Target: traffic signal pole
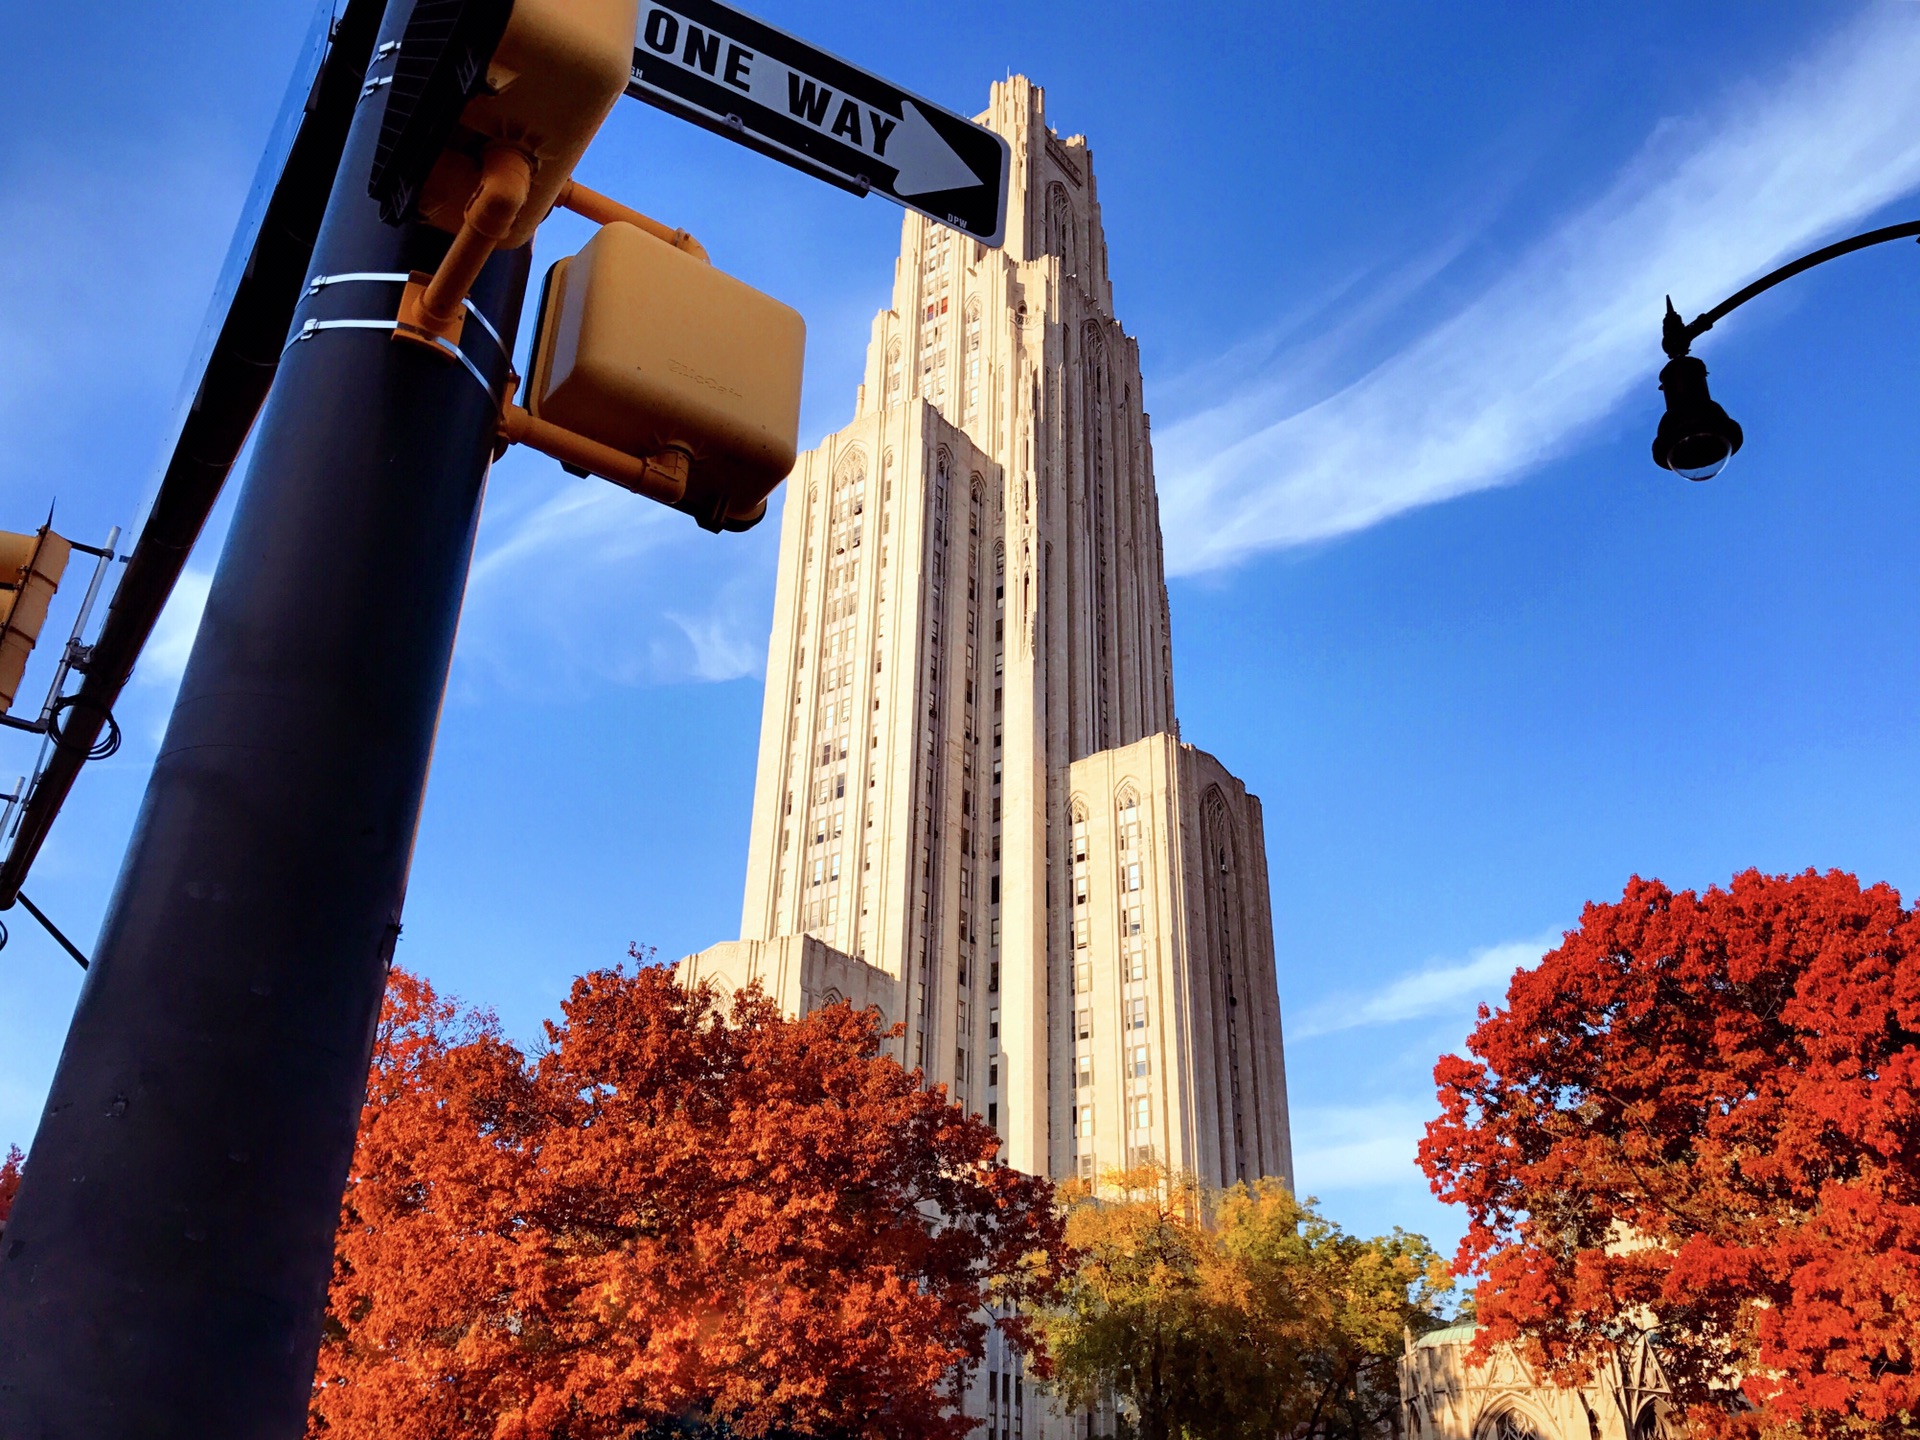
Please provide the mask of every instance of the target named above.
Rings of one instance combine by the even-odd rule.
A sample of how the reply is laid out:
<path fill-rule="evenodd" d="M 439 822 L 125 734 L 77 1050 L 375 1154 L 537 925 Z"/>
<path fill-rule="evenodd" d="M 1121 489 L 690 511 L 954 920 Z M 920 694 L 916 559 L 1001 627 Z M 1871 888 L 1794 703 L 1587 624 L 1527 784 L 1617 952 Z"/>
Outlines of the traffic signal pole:
<path fill-rule="evenodd" d="M 530 257 L 525 249 L 494 255 L 476 283 L 465 329 L 462 359 L 389 339 L 401 285 L 373 278 L 435 268 L 449 237 L 422 226 L 388 227 L 367 192 L 383 93 L 376 85 L 361 99 L 316 247 L 309 288 L 259 423 L 239 505 L 0 1247 L 0 1434 L 16 1440 L 224 1437 L 294 1440 L 303 1433 L 333 1246 L 387 968 L 393 956 L 410 859 Z M 412 0 L 392 0 L 380 38 L 398 40 Z"/>

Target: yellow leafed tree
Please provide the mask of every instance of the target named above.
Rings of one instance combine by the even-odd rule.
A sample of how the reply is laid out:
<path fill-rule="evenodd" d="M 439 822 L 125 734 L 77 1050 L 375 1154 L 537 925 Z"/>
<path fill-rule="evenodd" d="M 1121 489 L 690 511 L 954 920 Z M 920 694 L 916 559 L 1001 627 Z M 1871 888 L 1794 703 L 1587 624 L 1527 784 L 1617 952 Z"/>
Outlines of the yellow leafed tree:
<path fill-rule="evenodd" d="M 1068 1408 L 1087 1409 L 1109 1395 L 1121 1402 L 1123 1430 L 1151 1440 L 1358 1440 L 1389 1433 L 1397 1401 L 1396 1361 L 1404 1329 L 1431 1329 L 1452 1286 L 1445 1265 L 1421 1237 L 1400 1232 L 1372 1239 L 1350 1236 L 1272 1179 L 1210 1195 L 1186 1178 L 1152 1168 L 1112 1174 L 1099 1195 L 1068 1194 L 1067 1236 L 1079 1262 L 1057 1303 L 1036 1315 L 1051 1357 L 1053 1390 Z"/>

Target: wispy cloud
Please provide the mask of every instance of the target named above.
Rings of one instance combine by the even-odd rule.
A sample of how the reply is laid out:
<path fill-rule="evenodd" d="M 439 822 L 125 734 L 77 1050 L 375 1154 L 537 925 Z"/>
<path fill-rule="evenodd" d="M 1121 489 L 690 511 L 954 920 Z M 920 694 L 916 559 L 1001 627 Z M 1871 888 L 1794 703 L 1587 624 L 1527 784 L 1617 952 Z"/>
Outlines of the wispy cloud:
<path fill-rule="evenodd" d="M 716 682 L 742 678 L 759 673 L 764 663 L 765 645 L 742 622 L 740 606 L 723 604 L 705 615 L 687 615 L 669 611 L 667 618 L 680 629 L 692 650 L 692 675 L 699 680 Z"/>
<path fill-rule="evenodd" d="M 744 535 L 710 535 L 685 516 L 597 479 L 571 479 L 543 456 L 514 453 L 495 470 L 463 618 L 460 652 L 464 662 L 485 672 L 490 682 L 512 689 L 535 690 L 611 681 L 617 684 L 725 681 L 758 673 L 763 664 L 779 525 L 778 502 L 763 525 Z"/>
<path fill-rule="evenodd" d="M 1516 480 L 1530 468 L 1564 452 L 1629 393 L 1644 393 L 1658 362 L 1658 323 L 1664 293 L 1692 312 L 1920 184 L 1920 6 L 1888 4 L 1868 10 L 1775 85 L 1738 89 L 1710 115 L 1663 126 L 1599 198 L 1536 244 L 1477 299 L 1337 392 L 1301 407 L 1292 377 L 1297 356 L 1284 350 L 1219 403 L 1162 425 L 1156 435 L 1170 571 L 1187 574 L 1229 565 L 1252 553 L 1350 533 L 1419 506 Z"/>
<path fill-rule="evenodd" d="M 177 685 L 183 674 L 207 603 L 212 577 L 211 570 L 188 569 L 182 572 L 147 644 L 141 654 L 135 680 L 141 684 L 170 689 Z"/>
<path fill-rule="evenodd" d="M 1500 999 L 1515 971 L 1535 965 L 1561 938 L 1557 934 L 1474 950 L 1464 961 L 1440 962 L 1396 978 L 1382 988 L 1368 994 L 1337 996 L 1317 1003 L 1288 1025 L 1289 1037 L 1297 1040 L 1354 1028 L 1382 1025 L 1453 1012 L 1466 1012 L 1471 1005 Z"/>
<path fill-rule="evenodd" d="M 1434 1107 L 1390 1100 L 1366 1105 L 1296 1106 L 1291 1117 L 1296 1187 L 1303 1196 L 1344 1190 L 1426 1183 L 1416 1166 L 1416 1148 Z"/>

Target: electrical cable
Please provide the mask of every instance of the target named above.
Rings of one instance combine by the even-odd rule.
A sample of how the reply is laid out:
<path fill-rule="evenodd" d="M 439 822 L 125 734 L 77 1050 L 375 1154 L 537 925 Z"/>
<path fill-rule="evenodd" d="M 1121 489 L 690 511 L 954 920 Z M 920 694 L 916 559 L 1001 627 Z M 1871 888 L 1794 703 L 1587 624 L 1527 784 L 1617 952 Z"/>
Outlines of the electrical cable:
<path fill-rule="evenodd" d="M 85 758 L 91 761 L 107 759 L 118 752 L 122 742 L 122 733 L 112 713 L 104 712 L 104 722 L 107 734 L 87 751 Z M 76 693 L 64 697 L 57 702 L 49 719 L 48 731 L 57 747 L 65 748 L 65 735 L 60 724 L 60 713 L 82 701 L 82 694 Z"/>

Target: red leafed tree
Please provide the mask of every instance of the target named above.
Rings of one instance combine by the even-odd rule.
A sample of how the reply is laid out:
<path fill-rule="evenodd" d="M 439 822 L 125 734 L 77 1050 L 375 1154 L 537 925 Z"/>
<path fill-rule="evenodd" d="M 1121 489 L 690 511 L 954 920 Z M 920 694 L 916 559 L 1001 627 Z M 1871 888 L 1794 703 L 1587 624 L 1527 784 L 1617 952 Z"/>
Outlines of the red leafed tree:
<path fill-rule="evenodd" d="M 1751 871 L 1698 895 L 1634 878 L 1617 904 L 1589 905 L 1562 946 L 1513 980 L 1504 1010 L 1482 1011 L 1466 1057 L 1444 1056 L 1434 1072 L 1444 1113 L 1429 1125 L 1419 1156 L 1438 1196 L 1466 1206 L 1471 1224 L 1455 1268 L 1484 1277 L 1477 1294 L 1481 1347 L 1515 1341 L 1564 1380 L 1580 1376 L 1647 1329 L 1698 1434 L 1912 1435 L 1920 1421 L 1920 919 L 1892 889 L 1836 872 L 1773 878 Z"/>
<path fill-rule="evenodd" d="M 533 1057 L 512 1048 L 487 1016 L 462 1015 L 422 980 L 397 970 L 390 986 L 344 1211 L 310 1430 L 331 1440 L 622 1440 L 677 1416 L 722 1422 L 735 1434 L 964 1435 L 956 1388 L 983 1357 L 987 1305 L 1005 1300 L 1007 1313 L 1050 1292 L 1065 1252 L 1049 1185 L 996 1162 L 996 1136 L 882 1054 L 873 1017 L 840 1004 L 788 1021 L 756 989 L 721 1007 L 707 990 L 684 991 L 665 970 L 643 966 L 581 977 Z M 1030 1338 L 1016 1317 L 1000 1322 L 1023 1349 Z"/>
<path fill-rule="evenodd" d="M 4 1158 L 0 1160 L 0 1227 L 4 1227 L 9 1216 L 14 1197 L 19 1187 L 24 1156 L 17 1146 L 10 1146 Z"/>

